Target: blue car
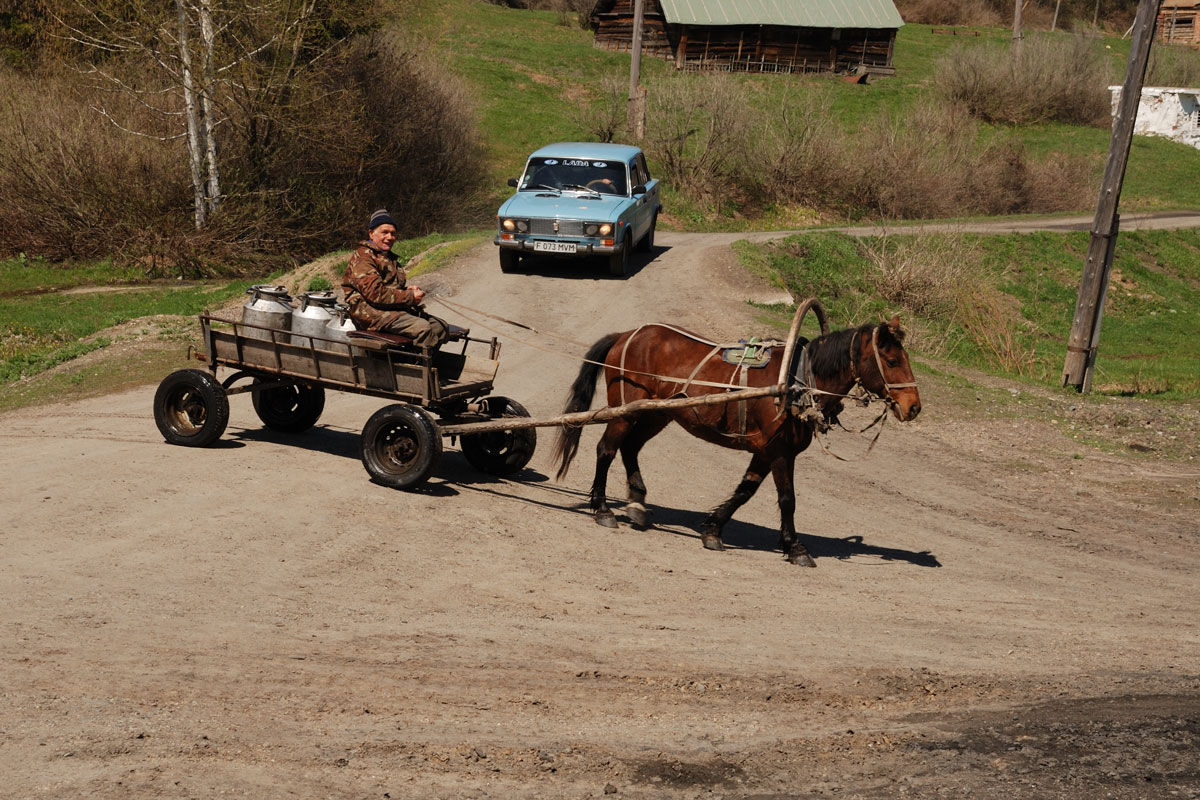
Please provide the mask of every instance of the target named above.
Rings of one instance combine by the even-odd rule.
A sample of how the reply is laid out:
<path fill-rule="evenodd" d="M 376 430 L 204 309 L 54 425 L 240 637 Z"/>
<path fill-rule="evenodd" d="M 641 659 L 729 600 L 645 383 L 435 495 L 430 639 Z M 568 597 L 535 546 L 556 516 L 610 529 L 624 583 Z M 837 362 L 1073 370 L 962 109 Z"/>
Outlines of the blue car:
<path fill-rule="evenodd" d="M 658 213 L 661 209 L 659 181 L 650 177 L 642 149 L 633 146 L 613 144 L 567 142 L 548 145 L 530 155 L 521 178 L 511 178 L 508 183 L 518 190 L 498 210 L 496 239 L 502 271 L 515 272 L 523 255 L 572 256 L 604 256 L 611 275 L 625 276 L 629 271 L 631 253 L 635 247 L 645 252 L 652 248 Z"/>

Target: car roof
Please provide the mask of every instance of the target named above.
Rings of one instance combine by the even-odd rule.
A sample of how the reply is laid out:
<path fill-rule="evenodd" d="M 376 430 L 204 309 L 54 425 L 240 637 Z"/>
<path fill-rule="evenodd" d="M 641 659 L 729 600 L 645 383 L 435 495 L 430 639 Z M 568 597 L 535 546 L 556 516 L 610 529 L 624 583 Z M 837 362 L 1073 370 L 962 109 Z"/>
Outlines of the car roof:
<path fill-rule="evenodd" d="M 541 147 L 531 154 L 529 158 L 542 157 L 575 157 L 591 159 L 601 159 L 629 161 L 641 151 L 638 147 L 629 145 L 588 142 L 559 142 Z"/>

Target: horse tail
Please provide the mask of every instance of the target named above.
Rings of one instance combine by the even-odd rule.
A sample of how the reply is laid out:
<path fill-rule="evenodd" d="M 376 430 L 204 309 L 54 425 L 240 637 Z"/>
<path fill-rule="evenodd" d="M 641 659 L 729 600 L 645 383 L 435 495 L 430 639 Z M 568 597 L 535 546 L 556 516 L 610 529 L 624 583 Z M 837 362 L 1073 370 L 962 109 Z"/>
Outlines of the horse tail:
<path fill-rule="evenodd" d="M 605 336 L 594 343 L 584 357 L 585 361 L 572 385 L 563 414 L 589 410 L 595 391 L 597 378 L 603 368 L 604 361 L 615 343 L 623 334 L 613 333 Z M 559 465 L 556 478 L 561 479 L 566 475 L 570 465 L 577 452 L 583 426 L 564 426 L 560 427 L 556 438 L 554 459 Z"/>

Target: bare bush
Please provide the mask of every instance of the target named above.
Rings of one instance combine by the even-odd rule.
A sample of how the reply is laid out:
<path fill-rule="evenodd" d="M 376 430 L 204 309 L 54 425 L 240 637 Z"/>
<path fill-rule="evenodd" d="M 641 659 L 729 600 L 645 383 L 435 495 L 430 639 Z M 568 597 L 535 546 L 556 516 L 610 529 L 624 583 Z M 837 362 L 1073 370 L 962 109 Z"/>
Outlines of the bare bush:
<path fill-rule="evenodd" d="M 607 143 L 617 141 L 625 129 L 627 116 L 628 100 L 628 81 L 623 75 L 611 73 L 604 76 L 599 83 L 596 101 L 575 107 L 572 113 L 572 120 L 577 126 L 585 131 L 592 140 Z"/>
<path fill-rule="evenodd" d="M 999 214 L 1064 211 L 1087 205 L 1093 167 L 1083 159 L 1056 154 L 1041 161 L 1031 160 L 1020 140 L 1003 138 L 989 143 L 981 136 L 979 125 L 960 107 L 926 103 L 900 115 L 884 112 L 856 138 L 841 142 L 842 153 L 834 161 L 842 165 L 842 181 L 828 187 L 831 193 L 841 190 L 843 206 L 867 210 L 885 219 L 954 217 L 972 214 Z"/>
<path fill-rule="evenodd" d="M 919 234 L 894 237 L 885 235 L 869 242 L 864 248 L 868 261 L 873 267 L 871 278 L 874 290 L 894 305 L 914 315 L 945 322 L 952 322 L 957 309 L 980 281 L 980 250 L 974 243 L 961 235 L 951 234 Z"/>
<path fill-rule="evenodd" d="M 1013 299 L 990 287 L 979 285 L 970 293 L 962 297 L 957 313 L 958 323 L 989 362 L 1003 371 L 1020 375 L 1031 375 L 1036 367 L 1035 350 L 1032 344 L 1023 344 L 1020 333 L 1023 322 L 1012 306 Z"/>
<path fill-rule="evenodd" d="M 311 122 L 317 119 L 330 122 L 327 136 L 310 143 L 296 142 L 311 180 L 322 180 L 326 192 L 344 197 L 356 210 L 338 221 L 343 230 L 361 231 L 363 209 L 384 204 L 404 213 L 396 219 L 402 235 L 414 235 L 453 227 L 469 207 L 483 172 L 482 150 L 473 113 L 474 104 L 460 81 L 454 75 L 394 34 L 379 34 L 356 41 L 344 61 L 326 73 L 322 96 L 332 96 L 336 88 L 347 87 L 338 97 L 349 116 L 331 115 L 329 108 L 314 104 L 305 109 Z M 329 180 L 329 163 L 339 164 L 337 178 Z M 280 163 L 285 174 L 293 160 L 289 158 Z"/>
<path fill-rule="evenodd" d="M 873 268 L 869 277 L 876 292 L 895 306 L 928 323 L 914 328 L 914 343 L 924 351 L 937 355 L 945 354 L 957 341 L 958 332 L 963 332 L 990 363 L 1004 370 L 1024 375 L 1031 372 L 1035 364 L 1033 347 L 1022 344 L 1021 332 L 1026 323 L 1008 297 L 993 288 L 982 264 L 982 253 L 974 239 L 958 234 L 918 234 L 867 240 L 862 249 Z"/>
<path fill-rule="evenodd" d="M 874 122 L 860 136 L 842 145 L 852 152 L 845 155 L 846 183 L 850 205 L 867 209 L 884 218 L 894 219 L 951 216 L 961 214 L 969 208 L 971 175 L 974 164 L 973 158 L 978 132 L 976 124 L 962 111 L 926 103 L 901 116 L 882 111 Z"/>
<path fill-rule="evenodd" d="M 958 47 L 937 64 L 934 79 L 935 90 L 944 100 L 963 106 L 974 116 L 989 122 L 1023 124 L 1053 121 L 1075 124 L 1107 125 L 1110 112 L 1110 67 L 1094 39 L 1075 34 L 1065 47 L 1062 37 L 1037 37 L 1026 42 L 1020 50 L 984 45 Z"/>
<path fill-rule="evenodd" d="M 836 197 L 839 183 L 844 179 L 842 157 L 831 121 L 832 95 L 828 90 L 819 89 L 796 89 L 785 94 L 778 111 L 767 124 L 756 126 L 761 135 L 749 163 L 762 169 L 760 179 L 765 195 L 778 201 L 814 205 L 831 196 Z"/>
<path fill-rule="evenodd" d="M 647 148 L 665 176 L 677 189 L 699 201 L 718 208 L 731 190 L 745 182 L 744 160 L 753 123 L 744 95 L 734 79 L 722 73 L 676 74 L 664 81 L 650 97 L 647 112 Z"/>
<path fill-rule="evenodd" d="M 141 255 L 167 243 L 176 251 L 175 260 L 185 257 L 178 237 L 190 227 L 187 211 L 190 199 L 186 176 L 177 176 L 183 142 L 130 136 L 112 126 L 98 125 L 93 117 L 79 112 L 87 103 L 77 94 L 71 76 L 50 76 L 39 79 L 9 73 L 2 78 L 7 90 L 0 101 L 0 253 L 24 252 L 56 260 Z M 144 121 L 151 130 L 158 121 L 148 116 Z"/>
<path fill-rule="evenodd" d="M 162 140 L 130 133 L 87 113 L 90 98 L 76 76 L 4 76 L 6 92 L 0 100 L 0 254 L 23 252 L 53 259 L 106 257 L 147 263 L 156 271 L 193 275 L 264 259 L 276 264 L 311 256 L 360 237 L 366 212 L 383 204 L 391 207 L 404 235 L 451 228 L 482 209 L 478 195 L 483 163 L 469 98 L 450 72 L 418 55 L 394 37 L 365 38 L 329 54 L 324 70 L 292 83 L 285 100 L 271 106 L 270 115 L 255 113 L 235 95 L 221 99 L 225 122 L 218 130 L 224 162 L 222 207 L 202 232 L 191 225 L 189 177 L 182 139 L 170 139 L 166 122 L 140 107 L 131 95 L 109 97 L 108 112 L 134 129 L 161 134 Z"/>

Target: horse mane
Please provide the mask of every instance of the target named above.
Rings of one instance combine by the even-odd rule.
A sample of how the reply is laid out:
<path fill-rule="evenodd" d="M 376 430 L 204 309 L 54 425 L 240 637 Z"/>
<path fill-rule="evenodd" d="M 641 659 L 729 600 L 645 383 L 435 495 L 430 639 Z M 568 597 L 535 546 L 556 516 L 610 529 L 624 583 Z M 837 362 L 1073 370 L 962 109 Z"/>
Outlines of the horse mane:
<path fill-rule="evenodd" d="M 874 328 L 875 324 L 865 324 L 856 328 L 849 328 L 836 331 L 821 336 L 809 343 L 808 350 L 812 372 L 815 376 L 826 377 L 833 377 L 841 374 L 851 367 L 851 355 L 850 348 L 852 338 L 863 333 L 869 338 Z M 861 348 L 862 337 L 860 337 L 859 348 Z"/>

